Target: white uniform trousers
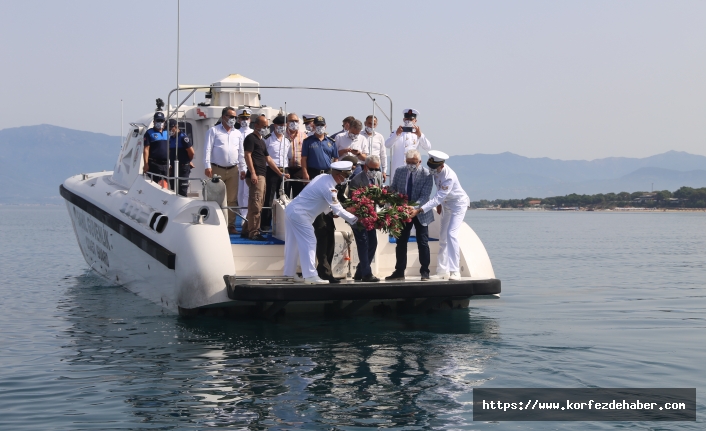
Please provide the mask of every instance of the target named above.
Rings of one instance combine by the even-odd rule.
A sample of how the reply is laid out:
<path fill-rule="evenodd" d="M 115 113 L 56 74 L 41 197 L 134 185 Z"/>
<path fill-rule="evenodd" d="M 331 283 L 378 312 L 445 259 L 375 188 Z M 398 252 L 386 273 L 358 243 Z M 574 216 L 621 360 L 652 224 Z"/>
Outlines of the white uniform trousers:
<path fill-rule="evenodd" d="M 247 209 L 249 201 L 249 188 L 245 180 L 239 180 L 238 195 L 237 200 L 238 198 L 238 206 L 245 208 L 238 210 L 246 219 L 248 213 L 248 209 Z"/>
<path fill-rule="evenodd" d="M 292 204 L 289 204 L 285 210 L 286 217 L 284 261 L 283 276 L 294 276 L 296 272 L 297 262 L 300 261 L 302 270 L 302 274 L 304 278 L 319 277 L 315 266 L 316 252 L 316 239 L 312 222 L 307 216 L 297 214 Z"/>
<path fill-rule="evenodd" d="M 437 274 L 447 274 L 451 272 L 459 272 L 460 252 L 459 236 L 461 224 L 465 216 L 469 202 L 467 198 L 443 203 L 440 225 L 439 252 L 438 253 Z"/>

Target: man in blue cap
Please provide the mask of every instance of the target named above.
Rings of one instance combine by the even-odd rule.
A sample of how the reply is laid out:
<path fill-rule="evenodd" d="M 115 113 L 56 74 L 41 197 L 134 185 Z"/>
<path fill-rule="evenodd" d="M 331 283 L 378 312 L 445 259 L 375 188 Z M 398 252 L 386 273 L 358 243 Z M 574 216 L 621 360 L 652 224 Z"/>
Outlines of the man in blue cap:
<path fill-rule="evenodd" d="M 144 150 L 143 149 L 144 164 L 143 173 L 157 174 L 165 177 L 168 176 L 168 132 L 164 129 L 165 117 L 162 111 L 157 111 L 153 117 L 153 127 L 148 129 L 145 133 L 143 142 Z M 151 176 L 154 182 L 159 183 L 163 178 L 159 176 Z"/>

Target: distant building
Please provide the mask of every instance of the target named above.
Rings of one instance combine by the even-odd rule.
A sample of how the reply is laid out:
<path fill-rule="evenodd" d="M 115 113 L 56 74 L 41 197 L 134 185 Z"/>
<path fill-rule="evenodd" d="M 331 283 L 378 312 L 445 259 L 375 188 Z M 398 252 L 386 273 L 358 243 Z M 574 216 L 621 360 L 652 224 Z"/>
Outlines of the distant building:
<path fill-rule="evenodd" d="M 533 206 L 539 206 L 541 204 L 541 200 L 530 200 L 528 203 L 528 205 Z"/>

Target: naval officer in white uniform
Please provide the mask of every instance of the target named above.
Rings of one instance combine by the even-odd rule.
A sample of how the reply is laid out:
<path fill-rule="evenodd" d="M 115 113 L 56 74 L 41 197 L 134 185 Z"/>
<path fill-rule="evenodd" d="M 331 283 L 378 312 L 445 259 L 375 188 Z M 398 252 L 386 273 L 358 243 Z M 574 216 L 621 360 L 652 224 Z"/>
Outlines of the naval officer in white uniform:
<path fill-rule="evenodd" d="M 301 281 L 296 275 L 297 260 L 299 257 L 305 284 L 323 284 L 330 282 L 319 278 L 315 265 L 316 253 L 316 238 L 312 224 L 318 215 L 331 209 L 334 214 L 341 217 L 350 224 L 357 223 L 357 217 L 345 210 L 338 201 L 336 185 L 343 183 L 349 178 L 353 166 L 351 162 L 339 161 L 331 164 L 331 173 L 316 176 L 303 190 L 300 194 L 289 203 L 284 211 L 286 216 L 284 276 L 293 278 L 297 281 Z"/>
<path fill-rule="evenodd" d="M 459 235 L 459 230 L 465 216 L 470 199 L 462 188 L 455 172 L 449 167 L 445 165 L 445 161 L 450 157 L 441 151 L 431 150 L 429 154 L 429 159 L 427 163 L 434 178 L 437 191 L 434 197 L 432 198 L 420 208 L 414 211 L 412 217 L 417 216 L 420 212 L 425 213 L 432 211 L 437 207 L 437 212 L 441 214 L 439 246 L 437 269 L 437 275 L 433 278 L 441 279 L 460 280 L 459 264 L 460 260 Z"/>
<path fill-rule="evenodd" d="M 397 128 L 385 142 L 385 148 L 392 148 L 391 167 L 390 172 L 393 177 L 398 168 L 406 165 L 406 160 L 405 155 L 408 150 L 419 150 L 418 146 L 427 151 L 431 150 L 431 143 L 421 131 L 417 124 L 418 111 L 414 109 L 406 109 L 403 111 L 404 117 L 404 125 Z M 390 183 L 394 180 L 391 178 Z"/>

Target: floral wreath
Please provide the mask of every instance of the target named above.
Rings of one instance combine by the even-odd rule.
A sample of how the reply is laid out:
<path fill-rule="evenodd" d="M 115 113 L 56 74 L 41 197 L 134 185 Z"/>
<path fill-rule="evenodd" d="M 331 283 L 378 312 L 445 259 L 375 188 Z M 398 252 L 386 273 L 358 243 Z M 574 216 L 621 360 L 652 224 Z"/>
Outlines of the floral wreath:
<path fill-rule="evenodd" d="M 381 187 L 373 185 L 356 189 L 351 196 L 347 210 L 359 218 L 356 226 L 361 226 L 367 230 L 380 229 L 397 239 L 406 223 L 411 222 L 415 203 L 409 203 L 407 195 L 398 193 L 386 187 Z"/>

